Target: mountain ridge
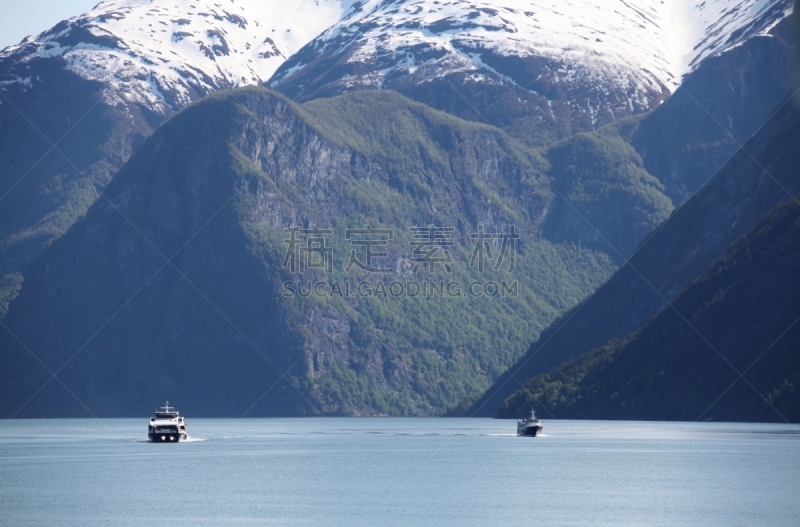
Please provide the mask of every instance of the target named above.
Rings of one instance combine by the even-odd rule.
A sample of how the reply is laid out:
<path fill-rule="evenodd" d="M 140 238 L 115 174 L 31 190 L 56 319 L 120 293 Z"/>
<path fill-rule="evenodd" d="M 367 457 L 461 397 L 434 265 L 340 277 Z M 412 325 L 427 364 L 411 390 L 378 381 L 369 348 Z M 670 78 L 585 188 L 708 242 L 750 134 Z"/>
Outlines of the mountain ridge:
<path fill-rule="evenodd" d="M 525 380 L 548 371 L 576 356 L 602 346 L 637 329 L 662 310 L 669 300 L 682 291 L 708 267 L 725 249 L 778 205 L 800 190 L 800 183 L 795 176 L 796 156 L 791 140 L 800 125 L 800 111 L 791 99 L 786 99 L 779 112 L 775 112 L 763 128 L 699 191 L 673 213 L 670 218 L 644 240 L 628 263 L 619 269 L 614 276 L 578 307 L 563 315 L 533 343 L 524 357 L 495 383 L 467 412 L 490 416 Z"/>
<path fill-rule="evenodd" d="M 350 7 L 354 0 L 299 1 L 281 5 L 243 0 L 226 4 L 211 0 L 161 0 L 156 3 L 143 3 L 126 0 L 111 0 L 100 3 L 90 11 L 61 22 L 50 29 L 0 51 L 0 59 L 13 62 L 5 70 L 0 86 L 20 85 L 25 89 L 33 89 L 38 82 L 35 76 L 25 76 L 25 64 L 36 59 L 60 58 L 67 69 L 88 80 L 104 83 L 103 101 L 109 105 L 137 103 L 148 106 L 153 112 L 167 115 L 194 100 L 218 89 L 265 83 L 281 63 L 303 45 L 340 18 Z M 316 15 L 307 17 L 310 10 Z"/>
<path fill-rule="evenodd" d="M 121 0 L 101 3 L 88 13 L 72 18 L 0 52 L 0 162 L 9 168 L 0 180 L 3 201 L 0 234 L 0 280 L 11 285 L 44 245 L 59 235 L 94 202 L 115 172 L 160 122 L 187 103 L 220 88 L 263 81 L 293 52 L 311 39 L 337 20 L 355 20 L 367 15 L 372 4 L 342 0 L 294 3 L 290 6 L 249 1 L 230 5 L 210 1 L 162 0 L 153 5 Z M 406 95 L 462 117 L 498 125 L 524 141 L 540 146 L 614 119 L 612 115 L 573 128 L 571 115 L 586 115 L 584 109 L 570 110 L 567 98 L 554 105 L 540 98 L 536 104 L 518 104 L 526 98 L 518 86 L 500 86 L 487 76 L 484 84 L 464 84 L 454 91 L 450 80 L 433 91 L 429 82 Z M 724 10 L 724 3 L 703 8 L 703 16 L 722 10 L 717 34 L 699 48 L 704 57 L 747 36 L 762 34 L 789 9 L 781 2 L 748 2 L 746 10 Z M 684 176 L 676 177 L 674 167 L 646 154 L 647 169 L 669 187 L 680 189 L 668 193 L 673 200 L 685 197 Z M 535 3 L 546 15 L 570 18 L 546 3 Z M 493 20 L 499 16 L 496 1 L 478 13 Z M 61 136 L 70 139 L 58 147 L 67 160 L 48 150 Z M 47 136 L 46 141 L 29 127 L 32 122 Z M 262 46 L 275 46 L 278 52 L 263 53 Z M 308 7 L 316 14 L 309 26 Z M 698 170 L 700 184 L 708 170 Z M 722 37 L 737 35 L 730 43 Z M 264 40 L 261 29 L 270 34 Z"/>
<path fill-rule="evenodd" d="M 682 15 L 670 6 L 620 2 L 613 10 L 603 3 L 584 0 L 557 3 L 541 0 L 522 6 L 507 6 L 501 1 L 456 1 L 432 6 L 420 1 L 384 2 L 373 0 L 358 5 L 351 14 L 322 34 L 281 65 L 268 85 L 302 102 L 358 89 L 390 88 L 449 113 L 498 126 L 536 146 L 583 131 L 590 131 L 619 118 L 648 111 L 657 107 L 704 59 L 734 47 L 755 35 L 768 33 L 771 27 L 791 13 L 791 3 L 754 0 L 734 8 L 730 2 L 684 6 Z M 690 29 L 699 18 L 709 25 L 699 30 Z M 673 33 L 686 37 L 676 52 L 673 43 L 680 40 Z M 683 46 L 691 51 L 684 66 Z"/>
<path fill-rule="evenodd" d="M 795 326 L 799 316 L 797 300 L 800 296 L 793 273 L 800 258 L 800 201 L 797 195 L 782 204 L 734 243 L 668 307 L 636 332 L 591 351 L 548 373 L 528 380 L 523 387 L 508 398 L 498 410 L 498 417 L 511 417 L 524 414 L 531 405 L 538 403 L 562 418 L 675 420 L 705 420 L 798 422 L 796 385 L 800 368 L 796 351 L 800 336 Z"/>

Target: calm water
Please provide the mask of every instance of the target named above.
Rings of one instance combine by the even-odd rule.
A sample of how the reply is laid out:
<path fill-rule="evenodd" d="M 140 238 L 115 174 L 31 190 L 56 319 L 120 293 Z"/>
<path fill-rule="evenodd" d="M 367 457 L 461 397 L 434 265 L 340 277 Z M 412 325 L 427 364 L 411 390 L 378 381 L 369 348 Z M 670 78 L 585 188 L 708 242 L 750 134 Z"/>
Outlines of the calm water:
<path fill-rule="evenodd" d="M 797 526 L 800 522 L 800 432 L 797 427 L 778 425 L 545 421 L 544 437 L 520 439 L 512 435 L 515 422 L 483 419 L 191 419 L 187 420 L 193 440 L 182 444 L 150 444 L 145 441 L 147 420 L 13 420 L 0 429 L 0 525 L 179 525 L 203 525 L 480 526 L 492 525 L 725 526 Z"/>

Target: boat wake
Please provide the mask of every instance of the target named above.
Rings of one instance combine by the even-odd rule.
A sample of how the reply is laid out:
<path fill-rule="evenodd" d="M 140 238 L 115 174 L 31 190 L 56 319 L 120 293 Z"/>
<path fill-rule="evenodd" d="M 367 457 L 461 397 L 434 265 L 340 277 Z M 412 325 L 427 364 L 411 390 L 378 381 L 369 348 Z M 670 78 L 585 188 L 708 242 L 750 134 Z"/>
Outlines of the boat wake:
<path fill-rule="evenodd" d="M 211 438 L 193 437 L 190 436 L 185 439 L 180 441 L 181 443 L 196 442 L 201 442 L 209 440 Z"/>
<path fill-rule="evenodd" d="M 209 440 L 211 438 L 193 437 L 188 437 L 179 441 L 179 443 L 201 442 Z M 150 439 L 144 438 L 146 439 L 136 439 L 135 442 L 140 443 L 151 443 Z"/>

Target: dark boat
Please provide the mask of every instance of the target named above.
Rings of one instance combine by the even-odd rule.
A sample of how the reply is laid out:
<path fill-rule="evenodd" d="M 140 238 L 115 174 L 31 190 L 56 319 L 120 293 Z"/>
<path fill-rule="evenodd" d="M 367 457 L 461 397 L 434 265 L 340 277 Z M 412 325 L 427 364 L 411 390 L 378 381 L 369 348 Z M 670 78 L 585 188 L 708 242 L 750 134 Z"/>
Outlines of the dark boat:
<path fill-rule="evenodd" d="M 543 428 L 543 424 L 535 415 L 533 408 L 532 407 L 530 417 L 526 418 L 521 418 L 517 420 L 517 436 L 529 436 L 534 437 L 538 435 Z"/>

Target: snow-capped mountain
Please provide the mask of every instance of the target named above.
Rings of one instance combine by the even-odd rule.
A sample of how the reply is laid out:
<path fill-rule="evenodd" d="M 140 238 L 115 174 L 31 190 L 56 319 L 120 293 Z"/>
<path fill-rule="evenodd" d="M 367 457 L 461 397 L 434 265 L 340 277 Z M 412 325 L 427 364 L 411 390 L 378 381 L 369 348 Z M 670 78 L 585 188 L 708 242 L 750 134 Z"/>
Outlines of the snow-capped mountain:
<path fill-rule="evenodd" d="M 174 111 L 196 98 L 217 89 L 265 82 L 286 59 L 324 30 L 341 19 L 354 0 L 294 0 L 288 2 L 249 0 L 113 0 L 101 3 L 85 14 L 71 18 L 38 35 L 26 38 L 19 44 L 0 51 L 0 61 L 10 60 L 14 67 L 0 80 L 0 90 L 16 83 L 24 88 L 34 88 L 38 78 L 27 73 L 26 68 L 33 59 L 62 58 L 67 69 L 86 79 L 99 81 L 107 85 L 104 94 L 107 103 L 131 102 L 143 104 L 158 112 Z"/>
<path fill-rule="evenodd" d="M 500 126 L 528 144 L 542 145 L 657 106 L 705 59 L 764 33 L 790 12 L 790 0 L 721 0 L 657 2 L 645 0 L 224 0 L 112 0 L 0 52 L 0 240 L 0 277 L 24 269 L 46 243 L 56 238 L 80 218 L 132 152 L 165 118 L 197 99 L 217 89 L 265 82 L 300 101 L 362 88 L 390 88 L 451 114 Z M 50 141 L 58 143 L 59 156 L 51 153 Z"/>
<path fill-rule="evenodd" d="M 95 389 L 95 357 L 124 373 L 168 349 L 186 352 L 212 383 L 225 384 L 212 365 L 229 338 L 174 281 L 172 269 L 142 285 L 163 262 L 150 243 L 166 255 L 181 246 L 176 263 L 213 288 L 209 294 L 242 315 L 279 365 L 295 348 L 306 354 L 308 380 L 328 371 L 368 372 L 367 386 L 391 387 L 374 407 L 356 397 L 322 410 L 341 413 L 383 410 L 392 393 L 414 393 L 419 380 L 404 349 L 470 357 L 452 371 L 473 373 L 453 383 L 461 390 L 495 376 L 510 359 L 511 344 L 489 358 L 471 327 L 440 349 L 438 335 L 388 343 L 370 320 L 353 325 L 353 311 L 298 311 L 273 294 L 280 273 L 272 246 L 286 222 L 327 225 L 345 220 L 382 222 L 375 200 L 389 199 L 396 221 L 417 224 L 421 218 L 440 225 L 517 224 L 528 234 L 535 265 L 524 272 L 529 291 L 511 308 L 524 322 L 508 325 L 517 336 L 533 332 L 596 286 L 615 267 L 608 241 L 628 252 L 671 210 L 670 198 L 684 200 L 761 125 L 790 89 L 795 48 L 787 0 L 531 0 L 127 0 L 109 2 L 0 52 L 0 319 L 56 362 L 96 334 L 89 367 L 72 366 L 83 389 Z M 390 88 L 452 114 L 501 126 L 509 133 L 460 121 L 387 91 L 354 92 L 338 100 L 319 100 L 300 108 L 268 90 L 237 90 L 207 98 L 164 123 L 174 112 L 216 89 L 267 82 L 300 101 L 366 88 Z M 0 395 L 32 378 L 10 346 L 0 346 L 0 378 Z M 411 399 L 390 411 L 442 410 L 464 399 L 460 391 L 445 402 L 438 390 L 434 409 Z M 591 134 L 573 135 L 657 106 L 651 114 Z M 263 360 L 244 350 L 258 365 L 242 394 L 264 384 Z M 283 415 L 304 407 L 282 398 L 274 412 Z M 707 103 L 708 115 L 684 94 L 691 90 Z M 96 331 L 110 313 L 121 313 L 112 326 Z M 726 230 L 713 222 L 703 227 L 710 237 Z M 270 177 L 250 178 L 253 168 L 241 153 Z M 536 151 L 520 147 L 518 140 L 546 148 Z M 230 197 L 224 215 L 218 205 Z M 440 386 L 433 376 L 422 384 Z M 0 335 L 16 346 L 9 332 Z M 345 386 L 336 393 L 357 393 Z"/>
<path fill-rule="evenodd" d="M 5 292 L 18 290 L 24 270 L 46 244 L 62 235 L 88 209 L 128 157 L 162 121 L 189 103 L 218 89 L 265 82 L 283 61 L 348 12 L 354 0 L 117 0 L 101 3 L 89 12 L 64 21 L 46 31 L 0 51 L 0 275 L 0 313 L 2 317 Z"/>
<path fill-rule="evenodd" d="M 154 112 L 167 115 L 215 89 L 267 82 L 278 69 L 269 84 L 300 100 L 361 88 L 394 88 L 412 95 L 432 80 L 448 78 L 458 82 L 511 86 L 520 99 L 539 98 L 538 120 L 558 119 L 553 104 L 565 98 L 573 115 L 571 131 L 589 129 L 622 116 L 648 110 L 660 103 L 701 60 L 765 31 L 790 11 L 790 0 L 722 0 L 665 2 L 610 0 L 452 0 L 445 2 L 422 0 L 297 0 L 290 2 L 250 0 L 115 0 L 99 3 L 94 9 L 0 51 L 0 62 L 5 62 L 0 91 L 14 85 L 23 90 L 32 89 L 38 80 L 29 63 L 35 59 L 62 58 L 66 68 L 84 78 L 104 83 L 106 103 L 141 103 Z M 477 113 L 484 106 L 467 97 Z"/>
<path fill-rule="evenodd" d="M 300 100 L 363 88 L 393 88 L 450 111 L 445 104 L 437 104 L 424 85 L 449 80 L 451 98 L 460 90 L 475 112 L 488 114 L 484 120 L 493 121 L 492 110 L 482 110 L 483 103 L 469 95 L 468 85 L 480 83 L 485 97 L 487 85 L 506 86 L 539 111 L 520 109 L 514 112 L 544 122 L 560 118 L 553 104 L 566 101 L 572 117 L 572 132 L 589 129 L 619 117 L 652 109 L 679 85 L 683 77 L 706 58 L 764 32 L 791 12 L 790 0 L 678 0 L 667 2 L 644 0 L 452 0 L 440 3 L 423 0 L 368 0 L 354 6 L 354 11 L 283 64 L 269 84 Z"/>

